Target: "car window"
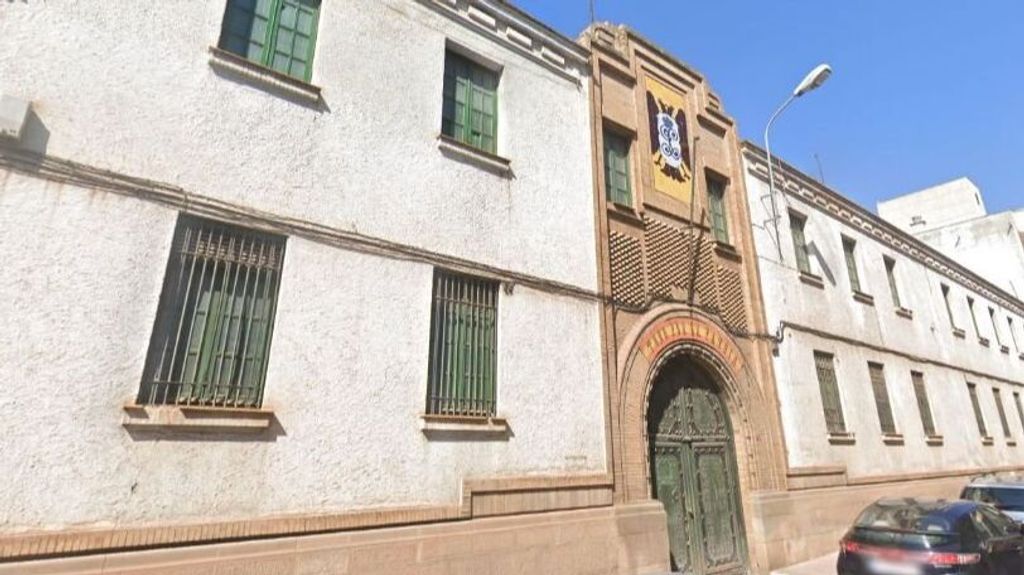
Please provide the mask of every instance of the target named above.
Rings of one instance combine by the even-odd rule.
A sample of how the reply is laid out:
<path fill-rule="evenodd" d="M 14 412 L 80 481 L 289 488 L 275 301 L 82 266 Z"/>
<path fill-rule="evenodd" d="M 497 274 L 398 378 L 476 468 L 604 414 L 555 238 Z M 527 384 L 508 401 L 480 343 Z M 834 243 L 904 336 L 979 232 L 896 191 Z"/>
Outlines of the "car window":
<path fill-rule="evenodd" d="M 1020 510 L 1024 510 L 1024 489 L 1014 488 L 986 487 L 967 487 L 964 491 L 961 498 L 966 500 L 982 502 L 992 505 L 1000 509 Z"/>
<path fill-rule="evenodd" d="M 987 541 L 993 539 L 1003 538 L 1013 534 L 1013 530 L 1012 526 L 1007 524 L 1008 519 L 1000 513 L 990 508 L 980 506 L 972 514 L 972 518 L 978 531 L 982 541 Z"/>

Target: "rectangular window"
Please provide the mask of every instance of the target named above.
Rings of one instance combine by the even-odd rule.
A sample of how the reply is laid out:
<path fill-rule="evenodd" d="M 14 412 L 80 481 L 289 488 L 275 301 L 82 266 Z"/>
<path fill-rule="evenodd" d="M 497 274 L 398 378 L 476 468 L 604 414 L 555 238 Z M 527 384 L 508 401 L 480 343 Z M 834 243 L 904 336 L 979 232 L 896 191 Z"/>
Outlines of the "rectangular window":
<path fill-rule="evenodd" d="M 834 356 L 827 353 L 815 351 L 814 358 L 827 428 L 829 434 L 846 434 L 845 422 L 834 365 Z"/>
<path fill-rule="evenodd" d="M 305 81 L 310 80 L 320 4 L 320 0 L 228 0 L 219 43 L 220 48 L 289 76 Z"/>
<path fill-rule="evenodd" d="M 950 299 L 950 287 L 942 283 L 941 288 L 948 319 L 950 323 L 951 328 L 955 330 L 958 329 L 956 323 L 952 309 Z"/>
<path fill-rule="evenodd" d="M 1001 390 L 997 388 L 993 388 L 993 394 L 1005 439 L 1006 438 L 1011 438 L 1012 436 L 1008 422 L 1008 420 L 1001 396 Z"/>
<path fill-rule="evenodd" d="M 242 407 L 254 408 L 261 405 L 286 239 L 182 214 L 175 233 L 145 375 L 139 396 L 139 403 Z"/>
<path fill-rule="evenodd" d="M 606 128 L 604 134 L 605 166 L 605 181 L 607 198 L 610 202 L 628 207 L 632 207 L 630 156 L 631 140 L 618 134 L 612 132 Z"/>
<path fill-rule="evenodd" d="M 898 288 L 895 272 L 896 261 L 888 257 L 884 257 L 884 262 L 889 286 L 893 304 L 898 310 L 903 308 Z"/>
<path fill-rule="evenodd" d="M 862 292 L 856 258 L 856 241 L 844 236 L 842 240 L 846 265 L 852 289 L 855 292 Z"/>
<path fill-rule="evenodd" d="M 1007 317 L 1008 331 L 1009 331 L 1011 340 L 1014 346 L 1014 350 L 1020 354 L 1021 350 L 1015 329 L 1015 326 L 1012 317 Z"/>
<path fill-rule="evenodd" d="M 980 434 L 984 438 L 988 438 L 987 426 L 986 425 L 981 407 L 976 385 L 971 383 L 967 383 L 968 389 L 972 406 Z"/>
<path fill-rule="evenodd" d="M 924 431 L 926 437 L 933 437 L 937 435 L 923 374 L 918 372 L 911 372 L 913 386 Z"/>
<path fill-rule="evenodd" d="M 791 233 L 795 251 L 795 255 L 798 267 L 801 272 L 809 274 L 812 273 L 809 260 L 809 254 L 805 234 L 806 218 L 798 214 L 790 212 L 790 221 Z"/>
<path fill-rule="evenodd" d="M 976 335 L 979 339 L 983 339 L 981 334 L 979 325 L 977 320 L 975 308 L 975 302 L 972 298 L 968 297 L 967 301 L 971 317 L 974 330 Z"/>
<path fill-rule="evenodd" d="M 723 179 L 709 174 L 707 177 L 707 184 L 708 202 L 713 233 L 717 242 L 723 244 L 729 244 L 730 242 L 726 202 L 725 198 L 726 190 L 726 183 Z"/>
<path fill-rule="evenodd" d="M 461 416 L 490 417 L 496 415 L 497 325 L 498 282 L 465 276 L 437 270 L 434 277 L 428 385 L 427 412 L 431 414 Z"/>
<path fill-rule="evenodd" d="M 497 106 L 497 91 L 499 80 L 499 73 L 485 67 L 451 50 L 446 51 L 443 93 L 442 128 L 443 134 L 462 143 L 492 154 L 496 153 L 498 119 Z"/>
<path fill-rule="evenodd" d="M 884 374 L 884 367 L 880 364 L 870 363 L 868 364 L 871 382 L 880 424 L 883 434 L 894 435 L 896 431 L 890 399 Z"/>
<path fill-rule="evenodd" d="M 996 317 L 996 311 L 993 307 L 989 307 L 989 313 L 995 339 L 997 343 L 1001 348 L 1003 344 L 1001 336 Z"/>
<path fill-rule="evenodd" d="M 1022 403 L 1021 397 L 1019 392 L 1013 392 L 1014 401 L 1018 414 L 1019 420 L 1023 430 L 1024 428 L 1024 406 Z"/>

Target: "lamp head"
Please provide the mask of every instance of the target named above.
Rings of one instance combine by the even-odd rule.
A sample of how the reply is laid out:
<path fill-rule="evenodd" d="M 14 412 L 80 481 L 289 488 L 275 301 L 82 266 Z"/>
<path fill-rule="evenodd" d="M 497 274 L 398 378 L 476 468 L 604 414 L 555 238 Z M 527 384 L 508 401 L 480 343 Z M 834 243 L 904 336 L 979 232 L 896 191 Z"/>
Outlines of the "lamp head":
<path fill-rule="evenodd" d="M 794 97 L 800 97 L 805 94 L 818 88 L 828 80 L 832 73 L 831 67 L 827 64 L 820 64 L 811 71 L 801 82 L 796 88 L 793 93 Z"/>

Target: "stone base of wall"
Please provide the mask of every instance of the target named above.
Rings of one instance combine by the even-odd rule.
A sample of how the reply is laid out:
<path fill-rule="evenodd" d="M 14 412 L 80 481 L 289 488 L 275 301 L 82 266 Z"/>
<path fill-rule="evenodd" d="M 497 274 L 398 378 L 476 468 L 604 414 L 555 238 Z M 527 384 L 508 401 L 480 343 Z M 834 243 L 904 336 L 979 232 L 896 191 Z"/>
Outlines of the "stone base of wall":
<path fill-rule="evenodd" d="M 964 476 L 951 477 L 790 491 L 782 493 L 753 494 L 755 538 L 763 545 L 768 557 L 769 569 L 776 569 L 809 560 L 838 550 L 838 542 L 864 507 L 881 498 L 924 497 L 956 499 L 969 478 Z"/>
<path fill-rule="evenodd" d="M 255 574 L 266 575 L 395 575 L 423 575 L 557 573 L 561 575 L 640 575 L 668 572 L 668 543 L 664 510 L 658 501 L 639 504 L 573 511 L 543 513 L 321 535 L 289 537 L 212 545 L 199 545 L 144 551 L 101 554 L 79 557 L 0 564 L 0 575 L 60 574 L 65 575 L 168 575 L 176 572 L 192 575 Z"/>

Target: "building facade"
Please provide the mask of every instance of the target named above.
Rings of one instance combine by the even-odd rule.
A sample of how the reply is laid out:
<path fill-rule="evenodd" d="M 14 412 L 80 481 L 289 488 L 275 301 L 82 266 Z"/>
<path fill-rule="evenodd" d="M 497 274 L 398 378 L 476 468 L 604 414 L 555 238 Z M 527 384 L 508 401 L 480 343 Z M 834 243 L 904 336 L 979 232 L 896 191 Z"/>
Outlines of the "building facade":
<path fill-rule="evenodd" d="M 976 185 L 966 178 L 956 180 L 879 203 L 878 212 L 882 218 L 957 261 L 1019 299 L 1024 298 L 1024 210 L 1011 211 L 990 215 L 985 207 L 983 195 Z"/>
<path fill-rule="evenodd" d="M 7 96 L 0 152 L 0 324 L 1 436 L 0 573 L 62 568 L 68 572 L 141 573 L 189 570 L 276 573 L 495 573 L 550 570 L 561 573 L 629 572 L 640 560 L 623 551 L 665 546 L 644 530 L 660 509 L 648 503 L 614 506 L 603 380 L 601 279 L 594 214 L 589 60 L 587 50 L 498 0 L 360 0 L 351 2 L 190 0 L 170 3 L 18 3 L 5 5 L 0 20 L 0 91 Z"/>
<path fill-rule="evenodd" d="M 665 510 L 653 525 L 668 548 L 651 567 L 655 572 L 716 573 L 766 573 L 772 556 L 761 523 L 759 498 L 785 490 L 785 463 L 771 370 L 771 346 L 765 328 L 736 127 L 704 77 L 628 28 L 601 24 L 592 26 L 581 40 L 592 52 L 597 196 L 603 289 L 611 296 L 604 307 L 605 366 L 608 382 L 611 468 L 615 482 L 615 502 L 625 506 L 655 501 Z"/>
<path fill-rule="evenodd" d="M 763 527 L 782 565 L 836 551 L 836 543 L 862 508 L 880 497 L 921 496 L 956 498 L 970 476 L 992 472 L 1024 470 L 1024 304 L 997 285 L 788 165 L 778 163 L 774 201 L 769 190 L 765 153 L 748 142 L 743 147 L 744 171 L 769 329 L 780 335 L 773 361 L 786 449 L 786 491 L 761 500 Z"/>

